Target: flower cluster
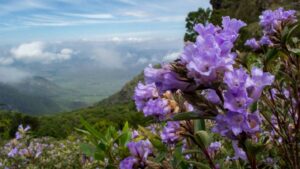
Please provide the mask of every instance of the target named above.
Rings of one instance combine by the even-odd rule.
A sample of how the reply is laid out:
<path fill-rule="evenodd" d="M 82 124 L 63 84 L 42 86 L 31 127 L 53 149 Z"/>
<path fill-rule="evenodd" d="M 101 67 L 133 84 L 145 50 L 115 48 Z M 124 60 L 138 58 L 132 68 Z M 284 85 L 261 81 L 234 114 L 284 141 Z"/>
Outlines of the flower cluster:
<path fill-rule="evenodd" d="M 192 87 L 190 83 L 181 80 L 182 77 L 178 74 L 173 71 L 172 70 L 172 65 L 168 64 L 163 64 L 162 63 L 161 68 L 154 68 L 152 67 L 154 66 L 150 65 L 144 69 L 144 75 L 146 84 L 149 84 L 154 83 L 158 89 L 161 93 L 167 91 L 175 91 L 179 89 L 183 91 L 187 91 L 193 89 L 193 85 Z"/>
<path fill-rule="evenodd" d="M 131 156 L 128 157 L 121 161 L 120 165 L 120 169 L 130 169 L 134 168 L 134 166 L 140 167 L 141 168 L 146 167 L 147 163 L 146 163 L 148 156 L 152 154 L 152 145 L 149 140 L 140 140 L 142 141 L 134 142 L 129 142 L 127 146 L 130 152 Z"/>
<path fill-rule="evenodd" d="M 279 33 L 286 26 L 288 26 L 297 22 L 296 14 L 296 10 L 286 10 L 286 11 L 282 8 L 278 8 L 277 10 L 271 11 L 273 10 L 268 10 L 264 11 L 260 17 L 260 26 L 261 26 L 263 30 L 263 34 L 264 34 L 258 42 L 255 38 L 250 39 L 245 42 L 245 45 L 250 47 L 254 50 L 257 50 L 261 48 L 261 46 L 273 46 L 274 43 L 277 43 L 278 39 L 276 37 L 280 36 Z"/>
<path fill-rule="evenodd" d="M 155 117 L 160 120 L 164 119 L 168 116 L 170 116 L 175 113 L 179 112 L 179 107 L 171 92 L 170 91 L 166 91 L 163 93 L 160 92 L 157 87 L 155 83 L 148 83 L 144 84 L 140 82 L 139 83 L 135 89 L 134 98 L 136 106 L 138 111 L 142 111 L 146 117 L 151 116 Z"/>
<path fill-rule="evenodd" d="M 19 125 L 18 128 L 18 130 L 15 134 L 15 138 L 18 140 L 22 138 L 23 138 L 27 131 L 28 132 L 30 130 L 30 126 L 26 126 L 24 129 L 23 125 Z"/>
<path fill-rule="evenodd" d="M 219 114 L 216 118 L 216 125 L 213 129 L 213 131 L 218 133 L 229 138 L 233 139 L 237 136 L 243 132 L 251 135 L 257 133 L 260 129 L 261 119 L 258 112 L 252 113 L 249 112 L 249 106 L 253 103 L 258 100 L 265 86 L 271 85 L 275 77 L 269 73 L 264 73 L 260 68 L 253 67 L 251 73 L 251 77 L 247 74 L 245 70 L 241 68 L 232 70 L 231 72 L 226 72 L 224 77 L 224 81 L 228 88 L 224 93 L 224 108 L 229 111 L 224 114 Z"/>
<path fill-rule="evenodd" d="M 166 114 L 170 112 L 170 109 L 168 105 L 168 100 L 164 98 L 161 98 L 159 94 L 155 84 L 154 83 L 150 83 L 145 85 L 140 82 L 135 89 L 135 93 L 134 98 L 136 105 L 138 111 L 143 111 L 145 116 L 155 116 L 159 118 L 160 119 L 164 118 Z"/>
<path fill-rule="evenodd" d="M 163 129 L 160 136 L 161 136 L 161 138 L 164 143 L 173 144 L 179 141 L 180 139 L 180 122 L 176 121 L 171 121 L 173 122 L 167 122 L 167 124 Z"/>
<path fill-rule="evenodd" d="M 208 152 L 210 156 L 213 156 L 214 155 L 220 150 L 222 145 L 221 142 L 214 142 L 210 144 L 208 148 Z"/>
<path fill-rule="evenodd" d="M 239 20 L 233 19 L 228 18 L 230 17 L 223 17 L 222 28 L 214 25 L 210 24 L 205 25 L 201 24 L 196 25 L 194 29 L 200 35 L 198 35 L 195 43 L 189 43 L 185 46 L 184 51 L 180 58 L 181 63 L 186 66 L 187 72 L 187 76 L 195 81 L 199 85 L 204 84 L 206 85 L 222 79 L 222 75 L 223 75 L 225 71 L 232 70 L 236 54 L 231 51 L 238 36 L 238 32 L 240 28 L 246 25 L 245 23 Z"/>
<path fill-rule="evenodd" d="M 26 126 L 26 128 L 23 127 L 23 125 L 19 125 L 18 130 L 15 135 L 15 139 L 11 141 L 5 145 L 5 149 L 8 150 L 7 156 L 11 158 L 14 158 L 18 156 L 23 157 L 30 159 L 30 158 L 34 159 L 38 158 L 41 155 L 43 150 L 47 145 L 45 144 L 30 142 L 29 145 L 26 145 L 21 142 L 20 143 L 21 139 L 25 139 L 26 135 L 26 133 L 30 130 L 30 126 Z"/>
<path fill-rule="evenodd" d="M 0 168 L 6 168 L 4 169 L 15 168 L 29 169 L 36 168 L 97 168 L 98 164 L 93 159 L 83 156 L 81 151 L 79 151 L 79 147 L 81 140 L 78 139 L 74 140 L 74 138 L 65 140 L 57 140 L 53 138 L 48 137 L 36 138 L 32 138 L 28 133 L 29 127 L 23 128 L 21 124 L 16 134 L 17 139 L 15 138 L 11 140 L 0 149 Z M 23 135 L 20 139 L 19 134 Z M 28 129 L 25 131 L 26 128 Z"/>

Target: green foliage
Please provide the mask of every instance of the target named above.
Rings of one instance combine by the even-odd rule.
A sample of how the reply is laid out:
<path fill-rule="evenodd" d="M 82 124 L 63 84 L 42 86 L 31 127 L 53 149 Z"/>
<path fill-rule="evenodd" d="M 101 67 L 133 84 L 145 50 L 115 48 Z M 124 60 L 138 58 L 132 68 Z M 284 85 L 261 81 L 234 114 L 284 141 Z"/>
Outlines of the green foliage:
<path fill-rule="evenodd" d="M 129 128 L 128 123 L 125 123 L 123 129 L 119 131 L 115 129 L 115 128 L 111 126 L 107 128 L 105 132 L 100 133 L 87 122 L 83 119 L 81 119 L 81 122 L 84 126 L 86 130 L 78 130 L 80 131 L 84 134 L 85 134 L 88 139 L 90 142 L 90 144 L 83 143 L 80 147 L 83 153 L 84 153 L 89 156 L 95 158 L 93 159 L 98 160 L 102 167 L 109 168 L 117 168 L 119 164 L 119 162 L 118 158 L 122 159 L 128 155 L 127 149 L 126 146 L 129 141 L 130 141 L 131 137 L 131 131 Z"/>
<path fill-rule="evenodd" d="M 113 126 L 119 129 L 123 126 L 127 120 L 131 126 L 136 127 L 139 125 L 148 125 L 150 118 L 145 118 L 142 114 L 137 112 L 135 108 L 134 103 L 130 101 L 128 104 L 120 104 L 108 106 L 101 105 L 97 106 L 90 107 L 85 109 L 80 109 L 72 112 L 62 113 L 54 115 L 44 116 L 40 116 L 36 117 L 19 113 L 4 111 L 0 112 L 0 137 L 7 139 L 8 138 L 14 137 L 14 134 L 19 124 L 30 125 L 32 128 L 33 135 L 36 137 L 40 137 L 49 136 L 62 139 L 65 138 L 74 132 L 74 128 L 81 128 L 83 127 L 80 121 L 81 116 L 95 127 L 101 131 L 110 126 Z"/>
<path fill-rule="evenodd" d="M 200 8 L 196 11 L 190 12 L 187 17 L 186 20 L 186 32 L 184 36 L 184 41 L 187 41 L 194 42 L 197 35 L 197 34 L 194 30 L 194 26 L 199 23 L 207 24 L 206 23 L 208 22 L 211 15 L 212 10 L 208 8 L 206 9 Z"/>

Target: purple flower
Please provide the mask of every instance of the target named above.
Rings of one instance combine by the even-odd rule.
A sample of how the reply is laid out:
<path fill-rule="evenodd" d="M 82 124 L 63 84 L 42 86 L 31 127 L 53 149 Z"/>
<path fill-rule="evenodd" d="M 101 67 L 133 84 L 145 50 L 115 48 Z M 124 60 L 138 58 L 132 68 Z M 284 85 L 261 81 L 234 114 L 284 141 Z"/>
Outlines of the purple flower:
<path fill-rule="evenodd" d="M 149 140 L 140 140 L 142 141 L 134 142 L 129 142 L 127 146 L 128 147 L 130 152 L 133 157 L 135 157 L 140 160 L 144 162 L 145 162 L 147 158 L 151 153 L 152 155 L 152 145 Z"/>
<path fill-rule="evenodd" d="M 168 100 L 163 98 L 159 98 L 155 99 L 150 99 L 145 105 L 143 109 L 143 112 L 146 117 L 149 116 L 154 116 L 160 119 L 164 119 L 167 114 L 171 112 L 171 108 L 170 108 Z"/>
<path fill-rule="evenodd" d="M 22 134 L 21 133 L 17 131 L 15 134 L 15 138 L 18 140 L 22 138 Z"/>
<path fill-rule="evenodd" d="M 136 104 L 137 110 L 140 111 L 145 107 L 146 102 L 150 99 L 159 97 L 157 89 L 154 83 L 152 83 L 145 85 L 140 82 L 139 82 L 135 89 L 134 95 L 134 99 Z"/>
<path fill-rule="evenodd" d="M 222 136 L 228 137 L 229 138 L 234 139 L 235 137 L 232 132 L 229 125 L 228 126 L 228 121 L 226 115 L 220 114 L 218 115 L 217 115 L 215 119 L 216 123 L 216 125 L 212 128 L 212 132 L 218 133 Z"/>
<path fill-rule="evenodd" d="M 222 26 L 224 31 L 226 31 L 234 33 L 238 33 L 241 28 L 245 26 L 246 26 L 246 22 L 245 24 L 243 21 L 235 19 L 236 18 L 231 19 L 229 16 L 225 16 L 223 17 L 222 18 Z"/>
<path fill-rule="evenodd" d="M 243 132 L 243 128 L 242 128 L 243 126 L 246 122 L 246 117 L 247 119 L 246 113 L 242 113 L 232 112 L 231 111 L 227 113 L 226 118 L 227 124 L 229 129 L 230 128 L 232 132 L 235 136 L 236 136 Z"/>
<path fill-rule="evenodd" d="M 275 31 L 278 30 L 283 24 L 283 26 L 297 22 L 296 13 L 296 11 L 292 10 L 288 10 L 286 11 L 282 8 L 278 8 L 277 10 L 271 11 L 273 10 L 268 10 L 264 11 L 260 17 L 260 24 L 263 28 L 265 34 L 270 35 L 271 35 L 277 32 Z"/>
<path fill-rule="evenodd" d="M 251 136 L 255 135 L 256 133 L 260 131 L 261 119 L 258 113 L 257 112 L 252 114 L 250 114 L 246 111 L 242 113 L 229 111 L 224 115 L 221 114 L 216 117 L 216 124 L 212 130 L 213 132 L 218 133 L 222 136 L 228 137 L 229 138 L 233 140 L 235 140 L 237 136 L 243 132 Z"/>
<path fill-rule="evenodd" d="M 246 84 L 249 96 L 250 97 L 255 100 L 258 100 L 265 86 L 271 85 L 272 84 L 274 80 L 274 76 L 269 73 L 266 73 L 264 72 L 260 69 L 256 67 L 253 67 L 251 71 L 251 79 L 248 79 L 247 84 Z"/>
<path fill-rule="evenodd" d="M 221 28 L 210 23 L 204 26 L 203 24 L 197 24 L 194 26 L 194 30 L 197 32 L 199 36 L 203 36 L 216 34 L 218 32 L 222 30 Z"/>
<path fill-rule="evenodd" d="M 134 157 L 130 156 L 121 161 L 120 165 L 119 166 L 120 169 L 134 169 L 134 165 L 138 163 L 138 160 Z"/>
<path fill-rule="evenodd" d="M 222 37 L 221 35 L 220 38 L 221 36 L 224 40 L 224 37 L 231 42 L 234 43 L 235 40 L 237 39 L 239 30 L 246 25 L 243 21 L 232 18 L 234 19 L 232 19 L 228 16 L 224 16 L 226 17 L 222 17 L 222 22 L 223 32 L 221 32 Z"/>
<path fill-rule="evenodd" d="M 219 152 L 219 148 L 220 149 L 222 145 L 221 142 L 214 142 L 210 144 L 208 148 L 208 153 L 211 155 L 215 154 L 218 150 Z"/>
<path fill-rule="evenodd" d="M 246 83 L 249 77 L 249 76 L 243 68 L 242 67 L 238 69 L 234 69 L 233 71 L 226 72 L 224 76 L 224 82 L 230 89 L 235 90 L 245 88 Z"/>
<path fill-rule="evenodd" d="M 235 90 L 229 90 L 224 93 L 224 108 L 225 108 L 231 111 L 236 112 L 242 113 L 246 111 L 248 107 L 252 102 L 253 101 L 252 99 L 248 97 L 247 91 L 244 89 L 239 89 Z"/>
<path fill-rule="evenodd" d="M 28 131 L 32 128 L 28 125 L 24 128 L 22 124 L 21 123 L 18 127 L 18 130 L 15 134 L 15 138 L 18 140 L 24 137 L 22 136 Z"/>
<path fill-rule="evenodd" d="M 179 141 L 180 137 L 179 133 L 178 133 L 180 130 L 180 122 L 175 121 L 173 122 L 167 122 L 167 124 L 163 129 L 163 130 L 160 135 L 163 142 L 169 144 L 174 144 Z"/>
<path fill-rule="evenodd" d="M 260 131 L 260 126 L 262 122 L 262 120 L 258 112 L 254 112 L 256 113 L 248 114 L 248 115 L 244 128 L 244 130 L 248 133 L 252 133 L 254 134 Z"/>
<path fill-rule="evenodd" d="M 180 89 L 183 91 L 189 90 L 190 88 L 190 83 L 185 82 L 180 80 L 180 78 L 178 74 L 171 70 L 171 65 L 167 64 L 163 64 L 161 68 L 154 68 L 150 65 L 146 68 L 144 70 L 144 75 L 146 84 L 155 83 L 160 92 L 164 92 L 168 90 L 175 91 L 179 89 Z"/>
<path fill-rule="evenodd" d="M 18 149 L 19 148 L 15 147 L 7 154 L 9 158 L 10 157 L 15 157 L 18 153 Z"/>
<path fill-rule="evenodd" d="M 208 90 L 204 90 L 204 95 L 207 100 L 215 104 L 217 104 L 221 103 L 221 101 L 215 90 L 211 89 L 206 89 Z"/>
<path fill-rule="evenodd" d="M 272 46 L 273 44 L 269 37 L 267 36 L 262 36 L 259 42 L 260 45 L 263 45 Z"/>
<path fill-rule="evenodd" d="M 261 47 L 260 44 L 260 42 L 259 44 L 255 38 L 251 38 L 253 39 L 249 39 L 245 42 L 245 46 L 247 46 L 253 49 L 253 50 L 257 50 Z"/>
<path fill-rule="evenodd" d="M 246 160 L 247 158 L 246 154 L 242 149 L 238 147 L 238 142 L 237 141 L 233 141 L 232 143 L 235 153 L 234 157 L 232 158 L 238 160 L 239 158 L 243 160 Z"/>
<path fill-rule="evenodd" d="M 19 155 L 22 156 L 24 156 L 25 154 L 25 156 L 29 154 L 29 152 L 25 147 L 23 150 L 22 148 L 19 152 Z"/>
<path fill-rule="evenodd" d="M 195 43 L 189 43 L 185 46 L 184 51 L 180 58 L 181 63 L 185 65 L 188 71 L 188 77 L 194 79 L 197 84 L 204 84 L 206 85 L 219 80 L 220 81 L 225 71 L 232 70 L 234 61 L 236 54 L 231 52 L 234 45 L 233 43 L 238 36 L 238 31 L 241 27 L 245 25 L 243 22 L 235 19 L 231 19 L 228 17 L 223 17 L 223 29 L 219 27 L 209 24 L 205 25 L 201 24 L 196 25 L 194 29 L 200 35 L 198 35 Z"/>
<path fill-rule="evenodd" d="M 137 130 L 133 130 L 131 134 L 132 139 L 134 139 L 138 137 L 139 135 L 139 134 Z"/>

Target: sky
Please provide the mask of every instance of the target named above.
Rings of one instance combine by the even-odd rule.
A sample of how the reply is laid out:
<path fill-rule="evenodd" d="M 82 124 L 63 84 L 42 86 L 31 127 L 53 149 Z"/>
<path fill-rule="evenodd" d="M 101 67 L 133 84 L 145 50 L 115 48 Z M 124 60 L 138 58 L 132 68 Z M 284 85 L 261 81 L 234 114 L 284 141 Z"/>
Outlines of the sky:
<path fill-rule="evenodd" d="M 189 11 L 195 11 L 200 7 L 205 8 L 210 7 L 209 0 L 0 0 L 0 83 L 17 83 L 27 78 L 35 76 L 41 76 L 63 87 L 81 92 L 84 100 L 91 102 L 97 101 L 101 98 L 109 96 L 118 90 L 127 82 L 142 71 L 146 66 L 176 59 L 180 54 L 183 47 L 183 38 L 185 30 L 185 19 Z"/>
<path fill-rule="evenodd" d="M 22 42 L 35 41 L 62 41 L 69 40 L 109 38 L 115 36 L 170 36 L 181 35 L 184 31 L 184 20 L 188 12 L 195 10 L 199 7 L 205 8 L 210 7 L 209 0 L 0 0 L 0 44 L 14 44 Z"/>

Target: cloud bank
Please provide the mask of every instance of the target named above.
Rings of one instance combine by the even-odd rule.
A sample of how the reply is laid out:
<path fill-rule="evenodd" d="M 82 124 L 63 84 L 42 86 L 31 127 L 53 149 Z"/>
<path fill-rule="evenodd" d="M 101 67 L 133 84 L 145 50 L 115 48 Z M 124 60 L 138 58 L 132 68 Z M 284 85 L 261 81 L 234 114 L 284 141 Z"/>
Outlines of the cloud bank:
<path fill-rule="evenodd" d="M 68 60 L 71 58 L 74 53 L 74 51 L 73 50 L 68 48 L 64 48 L 57 52 L 53 52 L 49 51 L 46 50 L 46 45 L 44 42 L 36 41 L 37 42 L 24 43 L 20 45 L 17 47 L 11 49 L 10 52 L 12 56 L 13 59 L 17 61 L 22 61 L 28 63 L 34 62 L 49 63 L 57 61 L 61 61 Z"/>

